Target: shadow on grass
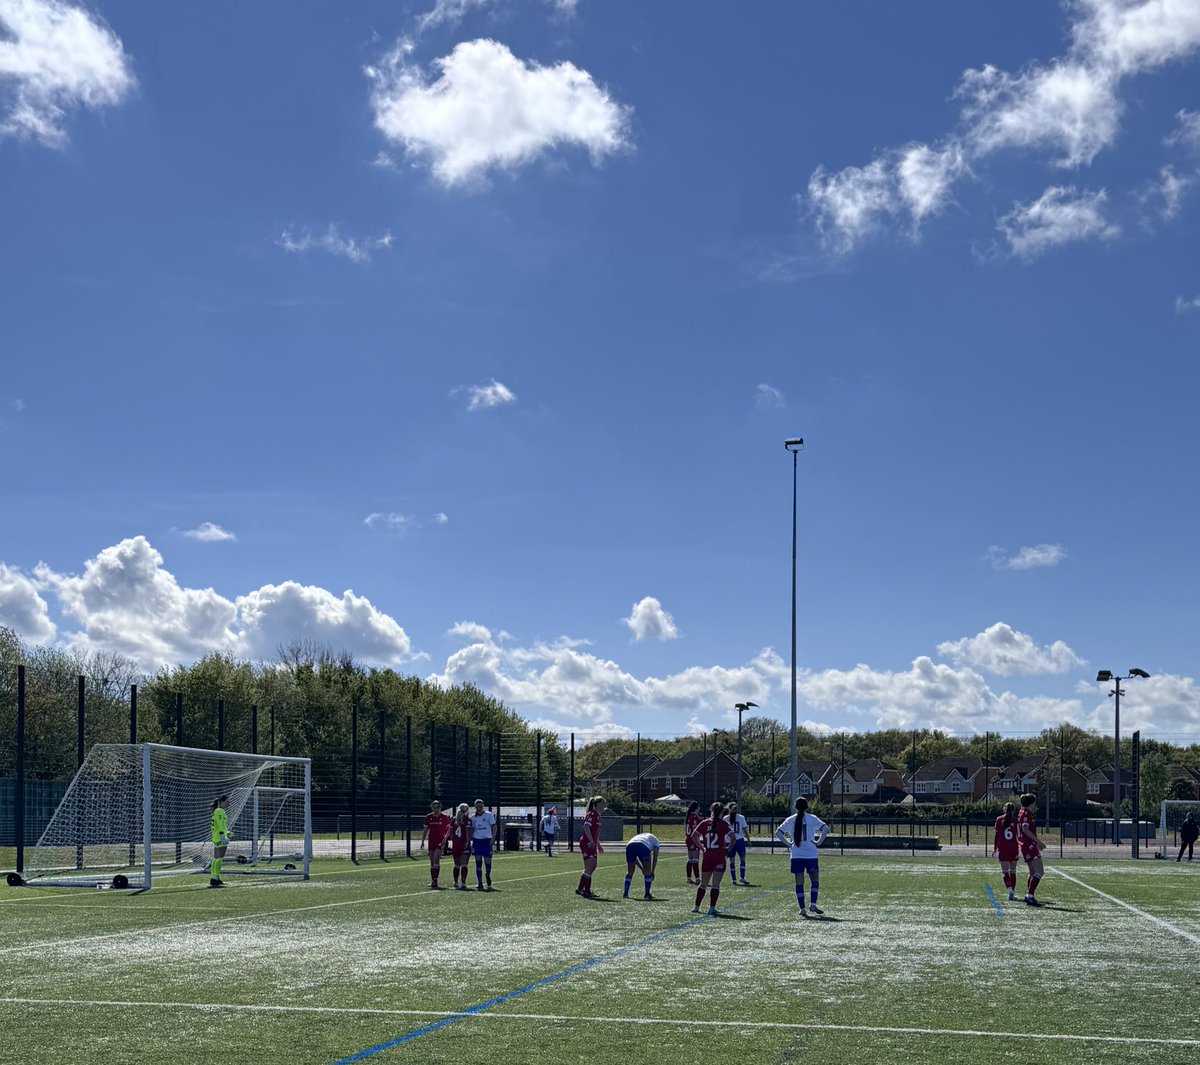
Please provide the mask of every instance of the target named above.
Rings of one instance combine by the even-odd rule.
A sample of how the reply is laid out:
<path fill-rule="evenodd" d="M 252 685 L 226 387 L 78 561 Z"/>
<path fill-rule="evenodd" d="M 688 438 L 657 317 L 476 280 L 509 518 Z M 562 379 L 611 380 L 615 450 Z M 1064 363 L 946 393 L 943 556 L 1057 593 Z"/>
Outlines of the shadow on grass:
<path fill-rule="evenodd" d="M 755 919 L 745 915 L 719 911 L 716 913 L 707 915 L 718 919 L 744 921 L 751 921 Z"/>

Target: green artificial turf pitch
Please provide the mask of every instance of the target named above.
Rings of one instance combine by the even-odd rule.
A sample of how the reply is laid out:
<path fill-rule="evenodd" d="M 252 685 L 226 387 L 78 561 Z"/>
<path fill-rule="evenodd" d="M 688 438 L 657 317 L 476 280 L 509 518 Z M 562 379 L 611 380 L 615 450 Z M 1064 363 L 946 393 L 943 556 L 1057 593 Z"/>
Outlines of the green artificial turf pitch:
<path fill-rule="evenodd" d="M 682 856 L 664 855 L 654 889 L 661 901 L 621 900 L 624 858 L 609 851 L 595 879 L 604 902 L 576 898 L 578 856 L 498 855 L 493 893 L 429 891 L 426 861 L 317 862 L 310 882 L 230 876 L 230 888 L 213 892 L 199 876 L 160 881 L 150 893 L 6 888 L 0 896 L 0 1061 L 37 1065 L 68 1062 L 240 1062 L 325 1065 L 345 1061 L 451 1063 L 698 1062 L 729 1057 L 741 1063 L 993 1063 L 1196 1062 L 1200 1057 L 1194 995 L 1200 964 L 1200 867 L 1161 862 L 1064 861 L 1043 880 L 1041 910 L 1006 901 L 995 861 L 971 858 L 824 855 L 820 866 L 824 920 L 800 920 L 785 856 L 750 855 L 750 887 L 722 887 L 720 918 L 694 917 Z"/>

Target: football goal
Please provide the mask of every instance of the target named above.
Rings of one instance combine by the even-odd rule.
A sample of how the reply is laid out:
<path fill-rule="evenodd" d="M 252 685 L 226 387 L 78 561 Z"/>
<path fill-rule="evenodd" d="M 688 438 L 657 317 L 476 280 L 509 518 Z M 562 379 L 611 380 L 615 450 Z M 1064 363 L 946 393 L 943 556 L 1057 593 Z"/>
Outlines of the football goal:
<path fill-rule="evenodd" d="M 1180 827 L 1190 812 L 1196 821 L 1200 823 L 1200 801 L 1174 800 L 1164 800 L 1161 807 L 1161 822 L 1160 826 L 1161 842 L 1158 854 L 1162 858 L 1173 856 L 1177 851 L 1180 844 L 1178 836 Z"/>
<path fill-rule="evenodd" d="M 222 875 L 246 873 L 308 877 L 312 848 L 311 819 L 311 760 L 148 744 L 100 744 L 90 750 L 37 844 L 27 850 L 24 875 L 11 874 L 9 884 L 30 886 L 150 888 L 158 876 L 207 872 L 212 858 L 211 815 L 213 800 L 225 795 L 229 842 Z"/>

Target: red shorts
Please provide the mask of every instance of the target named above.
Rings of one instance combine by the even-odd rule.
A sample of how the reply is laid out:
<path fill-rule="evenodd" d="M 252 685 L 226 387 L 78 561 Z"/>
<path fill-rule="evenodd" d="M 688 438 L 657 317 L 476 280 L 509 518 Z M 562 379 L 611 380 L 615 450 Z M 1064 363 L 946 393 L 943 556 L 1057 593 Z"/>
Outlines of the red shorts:
<path fill-rule="evenodd" d="M 467 844 L 465 842 L 456 845 L 452 845 L 451 852 L 457 864 L 468 857 L 469 853 Z"/>
<path fill-rule="evenodd" d="M 1018 852 L 1017 848 L 999 848 L 997 851 L 998 860 L 1005 863 L 1017 861 L 1018 856 Z"/>
<path fill-rule="evenodd" d="M 441 853 L 445 845 L 445 838 L 438 839 L 430 837 L 428 841 L 429 854 Z"/>
<path fill-rule="evenodd" d="M 724 871 L 726 863 L 726 856 L 724 852 L 712 851 L 705 851 L 702 859 L 701 866 L 702 872 L 707 873 Z"/>
<path fill-rule="evenodd" d="M 592 858 L 598 856 L 598 851 L 595 844 L 589 844 L 585 839 L 580 838 L 580 853 L 585 858 Z"/>
<path fill-rule="evenodd" d="M 1041 853 L 1040 849 L 1035 845 L 1021 846 L 1021 857 L 1027 862 L 1031 861 L 1039 857 Z"/>

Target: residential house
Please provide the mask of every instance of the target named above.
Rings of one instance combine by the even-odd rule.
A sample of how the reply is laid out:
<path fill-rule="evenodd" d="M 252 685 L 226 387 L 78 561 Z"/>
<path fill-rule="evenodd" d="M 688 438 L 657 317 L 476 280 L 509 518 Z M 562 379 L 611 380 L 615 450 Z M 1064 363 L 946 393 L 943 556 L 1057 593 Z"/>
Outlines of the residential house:
<path fill-rule="evenodd" d="M 937 759 L 918 768 L 909 781 L 909 789 L 916 803 L 946 803 L 979 800 L 984 796 L 988 774 L 985 774 L 982 759 L 976 756 L 955 756 Z"/>
<path fill-rule="evenodd" d="M 1081 809 L 1089 799 L 1088 777 L 1071 766 L 1060 766 L 1054 759 L 1046 755 L 1036 755 L 1023 758 L 998 771 L 987 793 L 988 798 L 1000 801 L 1009 801 L 1022 794 L 1029 793 L 1037 795 L 1044 808 L 1057 809 L 1062 802 L 1069 808 Z"/>
<path fill-rule="evenodd" d="M 738 768 L 736 760 L 723 751 L 714 754 L 711 750 L 691 751 L 679 757 L 658 762 L 651 768 L 643 772 L 644 796 L 651 798 L 672 793 L 687 801 L 698 800 L 704 803 L 736 795 L 739 773 L 744 785 L 749 776 Z"/>
<path fill-rule="evenodd" d="M 1200 800 L 1200 770 L 1185 766 L 1173 766 L 1170 770 L 1171 789 L 1170 796 L 1181 800 Z"/>
<path fill-rule="evenodd" d="M 862 803 L 885 803 L 902 801 L 908 794 L 903 777 L 900 772 L 877 759 L 865 759 L 844 767 L 833 774 L 831 781 L 831 796 L 833 802 Z"/>
<path fill-rule="evenodd" d="M 1092 772 L 1087 778 L 1087 796 L 1090 801 L 1098 803 L 1112 803 L 1114 795 L 1114 783 L 1115 771 L 1111 763 Z M 1130 772 L 1122 770 L 1121 777 L 1119 799 L 1123 801 L 1131 796 L 1132 780 Z"/>
<path fill-rule="evenodd" d="M 601 793 L 613 789 L 624 791 L 632 795 L 636 795 L 639 769 L 643 777 L 660 761 L 655 755 L 643 754 L 639 762 L 637 755 L 626 755 L 622 756 L 596 776 L 594 781 L 596 790 Z M 646 798 L 650 793 L 643 789 L 642 798 Z"/>
<path fill-rule="evenodd" d="M 817 761 L 798 761 L 797 766 L 797 794 L 810 798 L 815 798 L 827 803 L 832 799 L 833 781 L 837 768 L 833 762 L 819 760 Z M 791 795 L 790 763 L 778 769 L 770 779 L 769 790 L 763 793 L 769 796 L 783 795 Z"/>

